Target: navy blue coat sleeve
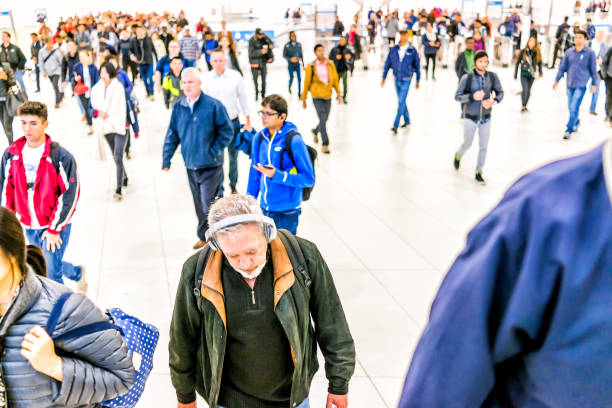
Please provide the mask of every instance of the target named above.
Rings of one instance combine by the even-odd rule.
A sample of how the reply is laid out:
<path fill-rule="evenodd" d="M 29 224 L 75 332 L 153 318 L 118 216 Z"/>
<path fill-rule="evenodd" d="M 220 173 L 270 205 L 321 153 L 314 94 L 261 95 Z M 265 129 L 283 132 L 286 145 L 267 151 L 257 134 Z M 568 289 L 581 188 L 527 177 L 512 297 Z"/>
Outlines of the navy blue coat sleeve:
<path fill-rule="evenodd" d="M 493 390 L 496 366 L 524 352 L 538 348 L 546 333 L 561 280 L 561 266 L 550 259 L 556 236 L 554 228 L 539 224 L 541 209 L 534 211 L 535 204 L 513 194 L 511 190 L 503 201 L 469 233 L 466 246 L 447 274 L 432 305 L 429 321 L 415 352 L 405 383 L 399 408 L 416 407 L 430 408 L 445 407 L 480 407 Z"/>
<path fill-rule="evenodd" d="M 166 135 L 164 144 L 163 148 L 163 152 L 162 169 L 170 168 L 171 160 L 179 145 L 180 141 L 178 134 L 177 127 L 177 123 L 176 123 L 178 116 L 176 112 L 179 105 L 177 102 L 173 108 L 169 125 Z"/>

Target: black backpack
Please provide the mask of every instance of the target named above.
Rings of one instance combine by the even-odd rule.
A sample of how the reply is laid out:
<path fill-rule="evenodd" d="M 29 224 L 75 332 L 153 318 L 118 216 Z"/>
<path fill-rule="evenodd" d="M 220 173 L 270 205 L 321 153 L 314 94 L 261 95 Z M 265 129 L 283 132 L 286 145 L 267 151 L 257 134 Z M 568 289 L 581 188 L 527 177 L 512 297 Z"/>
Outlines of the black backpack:
<path fill-rule="evenodd" d="M 295 160 L 293 153 L 291 149 L 291 142 L 294 135 L 299 134 L 298 130 L 293 130 L 288 133 L 285 140 L 285 145 L 281 152 L 280 168 L 282 169 L 283 165 L 283 152 L 286 152 L 295 167 L 297 168 Z M 311 163 L 312 163 L 313 171 L 316 181 L 316 174 L 315 167 L 316 161 L 318 154 L 317 150 L 310 146 L 306 144 L 307 149 Z M 314 183 L 312 187 L 303 187 L 303 194 L 302 201 L 306 201 L 309 200 L 311 193 L 314 188 Z M 259 147 L 261 143 L 261 138 L 263 137 L 260 132 L 257 146 Z"/>

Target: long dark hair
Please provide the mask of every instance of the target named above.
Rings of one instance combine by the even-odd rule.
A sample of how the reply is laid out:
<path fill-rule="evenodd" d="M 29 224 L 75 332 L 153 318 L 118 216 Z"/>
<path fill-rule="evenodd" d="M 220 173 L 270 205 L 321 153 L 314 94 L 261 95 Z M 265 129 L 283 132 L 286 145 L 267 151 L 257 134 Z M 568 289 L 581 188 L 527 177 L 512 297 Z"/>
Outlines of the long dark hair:
<path fill-rule="evenodd" d="M 533 50 L 535 52 L 536 56 L 536 60 L 535 62 L 539 64 L 542 60 L 541 51 L 536 37 L 530 36 L 525 46 L 523 54 L 523 59 L 524 61 L 527 57 L 527 52 L 530 51 L 529 46 L 529 42 L 533 37 L 535 44 Z"/>
<path fill-rule="evenodd" d="M 0 251 L 7 260 L 12 261 L 17 265 L 18 271 L 12 270 L 13 279 L 17 278 L 16 272 L 23 276 L 26 270 L 26 264 L 31 266 L 36 274 L 42 276 L 46 276 L 46 263 L 41 249 L 35 246 L 31 245 L 26 246 L 24 232 L 21 224 L 13 212 L 4 207 L 0 207 Z"/>

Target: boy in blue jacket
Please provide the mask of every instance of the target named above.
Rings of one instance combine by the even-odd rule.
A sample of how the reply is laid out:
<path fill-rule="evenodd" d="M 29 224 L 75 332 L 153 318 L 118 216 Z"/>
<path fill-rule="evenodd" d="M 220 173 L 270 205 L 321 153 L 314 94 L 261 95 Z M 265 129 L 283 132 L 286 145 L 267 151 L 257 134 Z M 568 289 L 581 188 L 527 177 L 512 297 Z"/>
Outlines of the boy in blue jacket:
<path fill-rule="evenodd" d="M 284 229 L 296 234 L 301 211 L 302 195 L 303 188 L 312 187 L 315 182 L 314 171 L 307 148 L 302 137 L 293 123 L 286 121 L 288 112 L 287 103 L 281 96 L 275 94 L 267 96 L 263 99 L 260 113 L 264 127 L 253 139 L 251 153 L 252 166 L 249 175 L 247 194 L 260 198 L 260 204 L 265 216 L 271 217 L 275 222 L 277 228 Z M 293 160 L 285 148 L 287 136 L 292 138 L 290 146 Z"/>
<path fill-rule="evenodd" d="M 447 274 L 432 305 L 429 320 L 414 354 L 398 408 L 499 407 L 545 408 L 586 407 L 612 407 L 612 309 L 609 304 L 612 294 L 612 139 L 606 144 L 579 156 L 555 162 L 524 176 L 511 187 L 498 205 L 468 235 L 466 247 Z"/>

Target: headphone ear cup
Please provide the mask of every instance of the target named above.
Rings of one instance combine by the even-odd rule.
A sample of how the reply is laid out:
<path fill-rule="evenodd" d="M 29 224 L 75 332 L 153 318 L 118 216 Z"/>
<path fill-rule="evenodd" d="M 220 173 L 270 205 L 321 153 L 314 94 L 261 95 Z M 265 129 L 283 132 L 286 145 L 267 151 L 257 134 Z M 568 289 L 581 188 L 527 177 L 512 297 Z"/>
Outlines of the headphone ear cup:
<path fill-rule="evenodd" d="M 214 238 L 210 238 L 207 243 L 211 248 L 214 251 L 220 251 L 218 244 Z"/>
<path fill-rule="evenodd" d="M 277 234 L 277 230 L 275 225 L 272 225 L 266 224 L 266 237 L 268 241 L 268 243 L 270 243 L 276 239 Z"/>

